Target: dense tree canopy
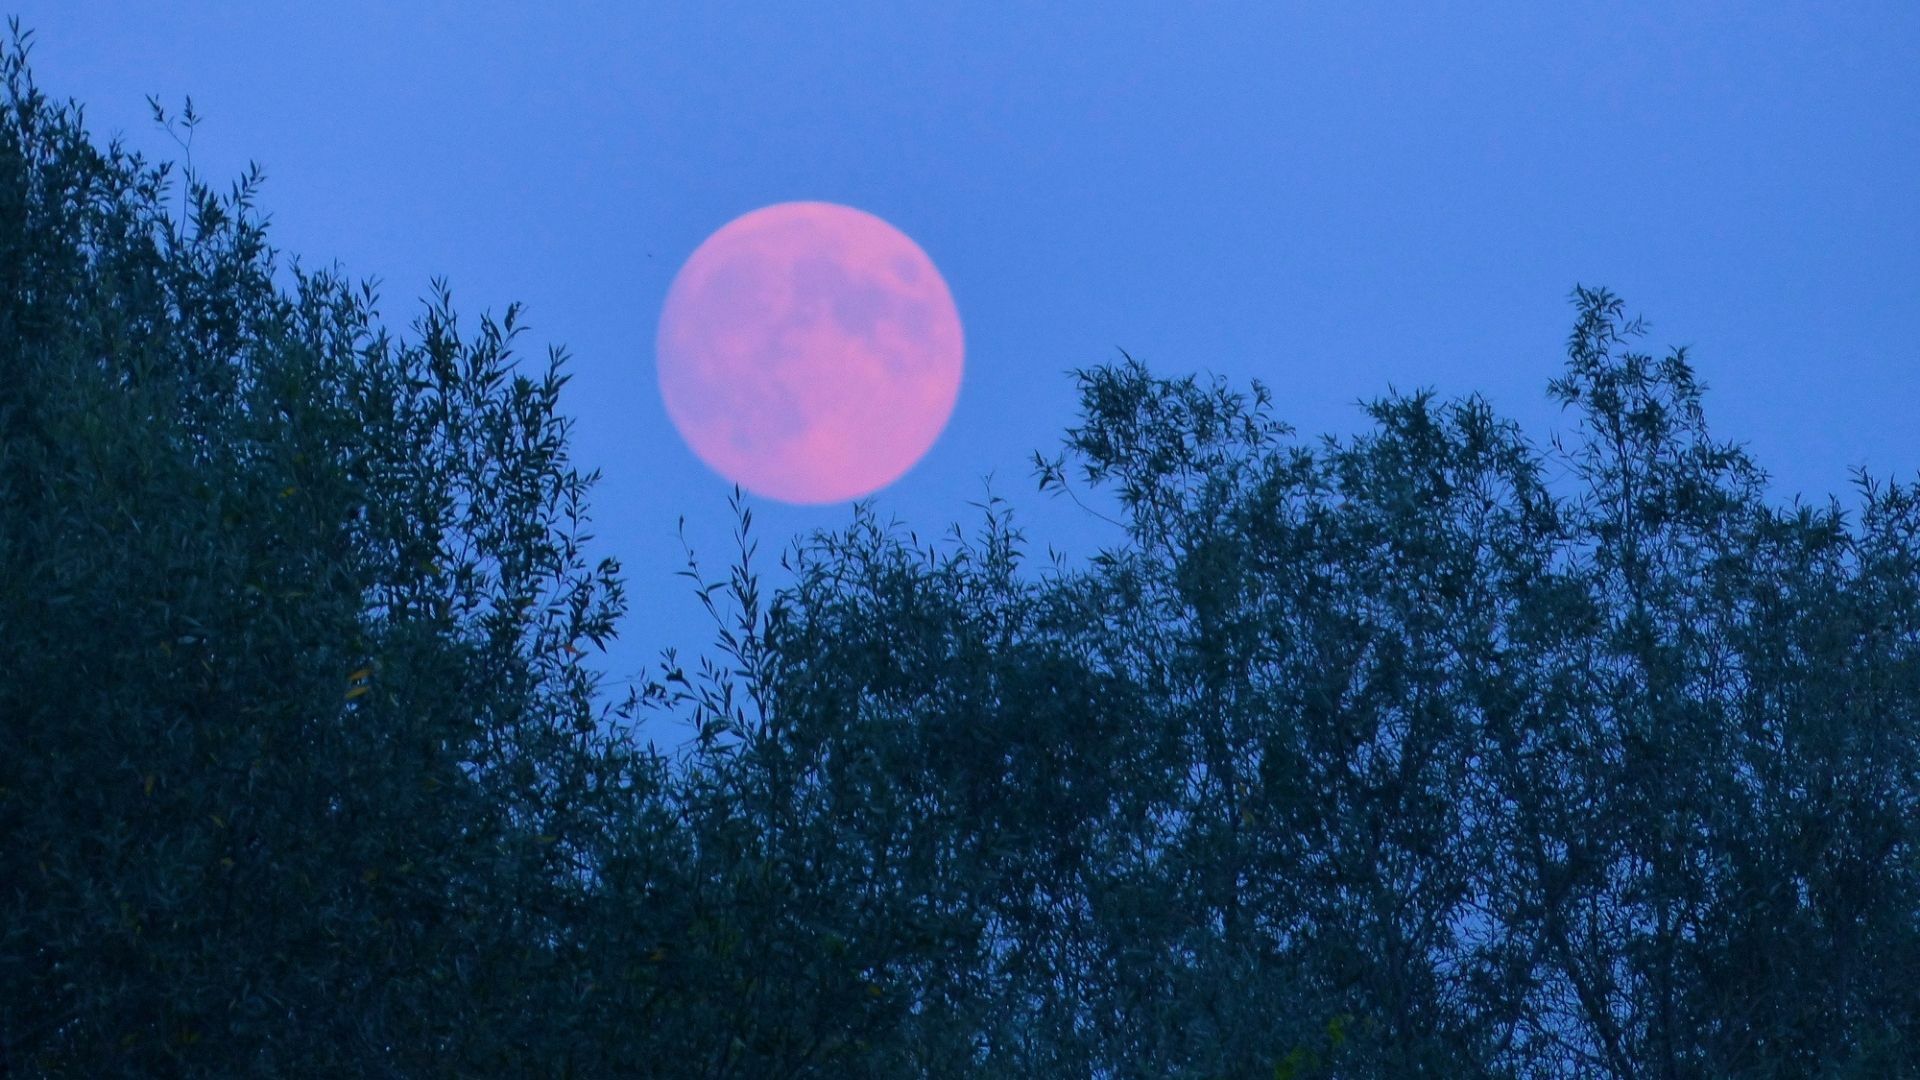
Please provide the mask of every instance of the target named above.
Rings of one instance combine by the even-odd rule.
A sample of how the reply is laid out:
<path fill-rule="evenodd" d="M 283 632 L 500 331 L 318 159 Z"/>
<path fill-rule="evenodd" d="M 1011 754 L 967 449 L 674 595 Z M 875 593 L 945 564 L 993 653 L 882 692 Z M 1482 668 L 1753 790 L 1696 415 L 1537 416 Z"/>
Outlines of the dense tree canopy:
<path fill-rule="evenodd" d="M 1078 372 L 1083 412 L 1058 458 L 1035 458 L 1041 489 L 1102 488 L 1120 509 L 1125 538 L 1084 564 L 1033 567 L 1007 504 L 990 499 L 974 527 L 927 546 L 861 507 L 848 528 L 792 543 L 765 589 L 745 508 L 737 564 L 717 582 L 691 571 L 717 623 L 714 653 L 688 668 L 669 655 L 644 691 L 608 709 L 581 657 L 613 636 L 625 604 L 617 565 L 584 557 L 586 476 L 568 463 L 559 353 L 538 378 L 518 371 L 515 312 L 464 328 L 442 288 L 404 334 L 384 329 L 371 290 L 280 262 L 254 209 L 257 175 L 218 195 L 189 175 L 176 214 L 170 168 L 88 140 L 79 110 L 35 89 L 16 32 L 0 129 L 0 634 L 12 656 L 0 673 L 0 1072 L 24 1075 L 641 1075 L 717 1077 L 1890 1077 L 1920 1060 L 1920 489 L 1859 476 L 1857 508 L 1770 504 L 1759 466 L 1710 434 L 1687 356 L 1637 352 L 1641 328 L 1605 290 L 1578 289 L 1565 372 L 1549 386 L 1576 426 L 1543 447 L 1476 398 L 1383 397 L 1362 436 L 1305 443 L 1276 418 L 1263 388 L 1156 376 L 1132 361 Z M 670 715 L 692 734 L 671 758 L 635 744 L 629 720 Z"/>
<path fill-rule="evenodd" d="M 185 223 L 168 216 L 168 170 L 87 141 L 77 110 L 52 106 L 32 85 L 18 42 L 3 63 L 8 96 L 0 141 L 0 628 L 11 654 L 0 697 L 0 1070 L 89 1075 L 161 1072 L 419 1072 L 454 1047 L 454 1060 L 549 1059 L 545 1002 L 571 976 L 554 953 L 568 893 L 564 869 L 588 787 L 617 775 L 647 781 L 645 763 L 585 746 L 595 728 L 575 650 L 609 634 L 620 607 L 613 565 L 585 570 L 570 531 L 586 481 L 564 465 L 564 427 L 552 413 L 562 377 L 507 377 L 514 313 L 464 339 L 442 295 L 403 345 L 374 325 L 371 297 L 328 275 L 279 271 L 252 210 L 253 176 L 222 198 L 191 182 Z"/>

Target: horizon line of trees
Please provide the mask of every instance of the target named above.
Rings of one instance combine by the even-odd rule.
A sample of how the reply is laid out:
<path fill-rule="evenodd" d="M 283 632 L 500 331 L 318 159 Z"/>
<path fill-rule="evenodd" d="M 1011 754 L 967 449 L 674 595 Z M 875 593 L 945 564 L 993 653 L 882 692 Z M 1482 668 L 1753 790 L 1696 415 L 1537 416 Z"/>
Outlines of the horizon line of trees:
<path fill-rule="evenodd" d="M 189 173 L 177 216 L 171 167 L 89 139 L 80 109 L 35 87 L 17 22 L 0 73 L 0 637 L 12 654 L 0 671 L 0 1073 L 25 1076 L 218 1075 L 810 1077 L 1891 1077 L 1920 1070 L 1920 487 L 1858 476 L 1859 507 L 1769 504 L 1760 466 L 1711 434 L 1687 354 L 1638 352 L 1643 329 L 1605 289 L 1576 288 L 1565 371 L 1548 386 L 1577 427 L 1542 448 L 1479 399 L 1392 394 L 1367 406 L 1371 430 L 1348 439 L 1296 440 L 1263 387 L 1156 375 L 1134 361 L 1077 371 L 1082 416 L 1056 457 L 1035 456 L 1040 490 L 1110 492 L 1126 537 L 1081 565 L 1036 567 L 1004 501 L 930 546 L 857 507 L 851 525 L 784 548 L 778 587 L 764 585 L 744 505 L 736 564 L 717 581 L 689 571 L 716 624 L 715 649 L 606 707 L 582 658 L 614 637 L 627 603 L 617 561 L 588 559 L 587 474 L 569 461 L 560 351 L 534 376 L 519 369 L 517 311 L 463 326 L 442 285 L 404 333 L 387 329 L 370 288 L 281 263 L 256 209 L 257 170 L 220 195 Z M 637 716 L 675 717 L 693 733 L 674 759 L 635 740 Z"/>

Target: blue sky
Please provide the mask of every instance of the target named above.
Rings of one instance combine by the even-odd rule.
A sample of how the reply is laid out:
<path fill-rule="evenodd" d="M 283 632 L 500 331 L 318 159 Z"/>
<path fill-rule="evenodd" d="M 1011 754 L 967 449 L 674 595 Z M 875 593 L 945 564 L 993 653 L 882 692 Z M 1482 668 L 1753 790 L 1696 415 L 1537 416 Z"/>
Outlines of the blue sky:
<path fill-rule="evenodd" d="M 944 271 L 966 328 L 968 373 L 942 441 L 876 504 L 928 537 L 971 515 L 990 473 L 1037 543 L 1084 555 L 1114 535 L 1076 508 L 1034 494 L 1029 454 L 1054 449 L 1076 412 L 1068 369 L 1134 355 L 1161 373 L 1212 372 L 1273 387 L 1278 413 L 1306 436 L 1359 430 L 1358 401 L 1395 388 L 1482 393 L 1540 441 L 1563 422 L 1543 391 L 1562 363 L 1573 284 L 1607 285 L 1650 321 L 1649 350 L 1689 344 L 1718 435 L 1743 441 L 1774 476 L 1776 498 L 1844 492 L 1851 466 L 1908 481 L 1920 470 L 1920 197 L 1920 6 L 1909 4 L 1220 5 L 1084 4 L 143 5 L 62 1 L 13 5 L 37 36 L 34 71 L 45 90 L 84 101 L 92 130 L 162 156 L 173 148 L 148 120 L 146 94 L 176 106 L 189 94 L 205 119 L 192 145 L 196 170 L 220 181 L 259 161 L 277 247 L 381 282 L 388 322 L 404 325 L 433 276 L 447 277 L 465 314 L 524 301 L 531 363 L 550 341 L 571 351 L 575 461 L 605 473 L 594 497 L 597 548 L 624 561 L 634 610 L 604 665 L 613 679 L 635 675 L 663 644 L 697 649 L 708 636 L 683 580 L 676 519 L 714 571 L 727 557 L 729 486 L 694 458 L 667 421 L 652 377 L 654 328 L 672 273 L 712 230 L 757 206 L 803 198 L 845 203 L 881 216 L 911 236 Z M 849 520 L 849 508 L 753 503 L 764 546 Z"/>

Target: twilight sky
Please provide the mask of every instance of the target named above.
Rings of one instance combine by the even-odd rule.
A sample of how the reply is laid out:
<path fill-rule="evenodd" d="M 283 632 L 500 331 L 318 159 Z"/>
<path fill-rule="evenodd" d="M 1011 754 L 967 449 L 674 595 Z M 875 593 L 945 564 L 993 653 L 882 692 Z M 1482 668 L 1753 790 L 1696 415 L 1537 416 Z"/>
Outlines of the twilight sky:
<path fill-rule="evenodd" d="M 986 476 L 1015 504 L 1036 546 L 1085 555 L 1115 534 L 1076 509 L 1033 493 L 1030 451 L 1053 452 L 1077 405 L 1066 370 L 1131 354 L 1164 375 L 1203 371 L 1271 385 L 1279 414 L 1306 436 L 1359 430 L 1358 399 L 1425 386 L 1450 396 L 1478 390 L 1540 442 L 1564 422 L 1543 392 L 1562 364 L 1574 283 L 1609 286 L 1649 321 L 1648 352 L 1690 344 L 1717 434 L 1744 441 L 1774 477 L 1776 498 L 1844 492 L 1850 466 L 1911 480 L 1920 466 L 1920 77 L 1920 7 L 1909 3 L 1557 5 L 1305 5 L 1039 4 L 168 4 L 32 0 L 13 5 L 36 36 L 34 71 L 44 90 L 83 101 L 94 136 L 173 156 L 147 117 L 146 94 L 202 112 L 193 165 L 218 186 L 258 160 L 276 247 L 381 283 L 387 322 L 404 327 L 432 276 L 447 276 L 463 315 L 525 302 L 529 364 L 543 365 L 546 342 L 569 349 L 575 462 L 605 472 L 593 499 L 598 554 L 622 558 L 634 610 L 604 666 L 613 680 L 636 674 L 664 644 L 693 650 L 709 639 L 679 569 L 678 517 L 711 572 L 725 568 L 729 487 L 694 456 L 668 422 L 653 372 L 661 302 L 680 263 L 715 229 L 751 209 L 796 199 L 843 203 L 879 216 L 911 237 L 945 274 L 966 332 L 966 377 L 943 437 L 876 505 L 928 537 L 972 516 Z M 754 500 L 765 566 L 788 536 L 849 521 L 848 506 L 799 507 Z"/>

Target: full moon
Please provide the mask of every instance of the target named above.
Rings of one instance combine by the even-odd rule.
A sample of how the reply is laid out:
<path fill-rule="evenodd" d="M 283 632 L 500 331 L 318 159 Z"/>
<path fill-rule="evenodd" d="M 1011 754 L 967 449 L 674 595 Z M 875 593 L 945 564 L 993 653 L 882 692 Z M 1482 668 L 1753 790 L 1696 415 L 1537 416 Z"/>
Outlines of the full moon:
<path fill-rule="evenodd" d="M 825 202 L 788 202 L 752 211 L 722 226 L 693 252 L 670 285 L 657 336 L 658 378 L 667 413 L 691 449 L 707 466 L 756 494 L 791 503 L 822 504 L 860 498 L 901 478 L 937 440 L 956 402 L 963 370 L 963 330 L 950 291 L 929 257 L 908 237 L 875 215 Z"/>

